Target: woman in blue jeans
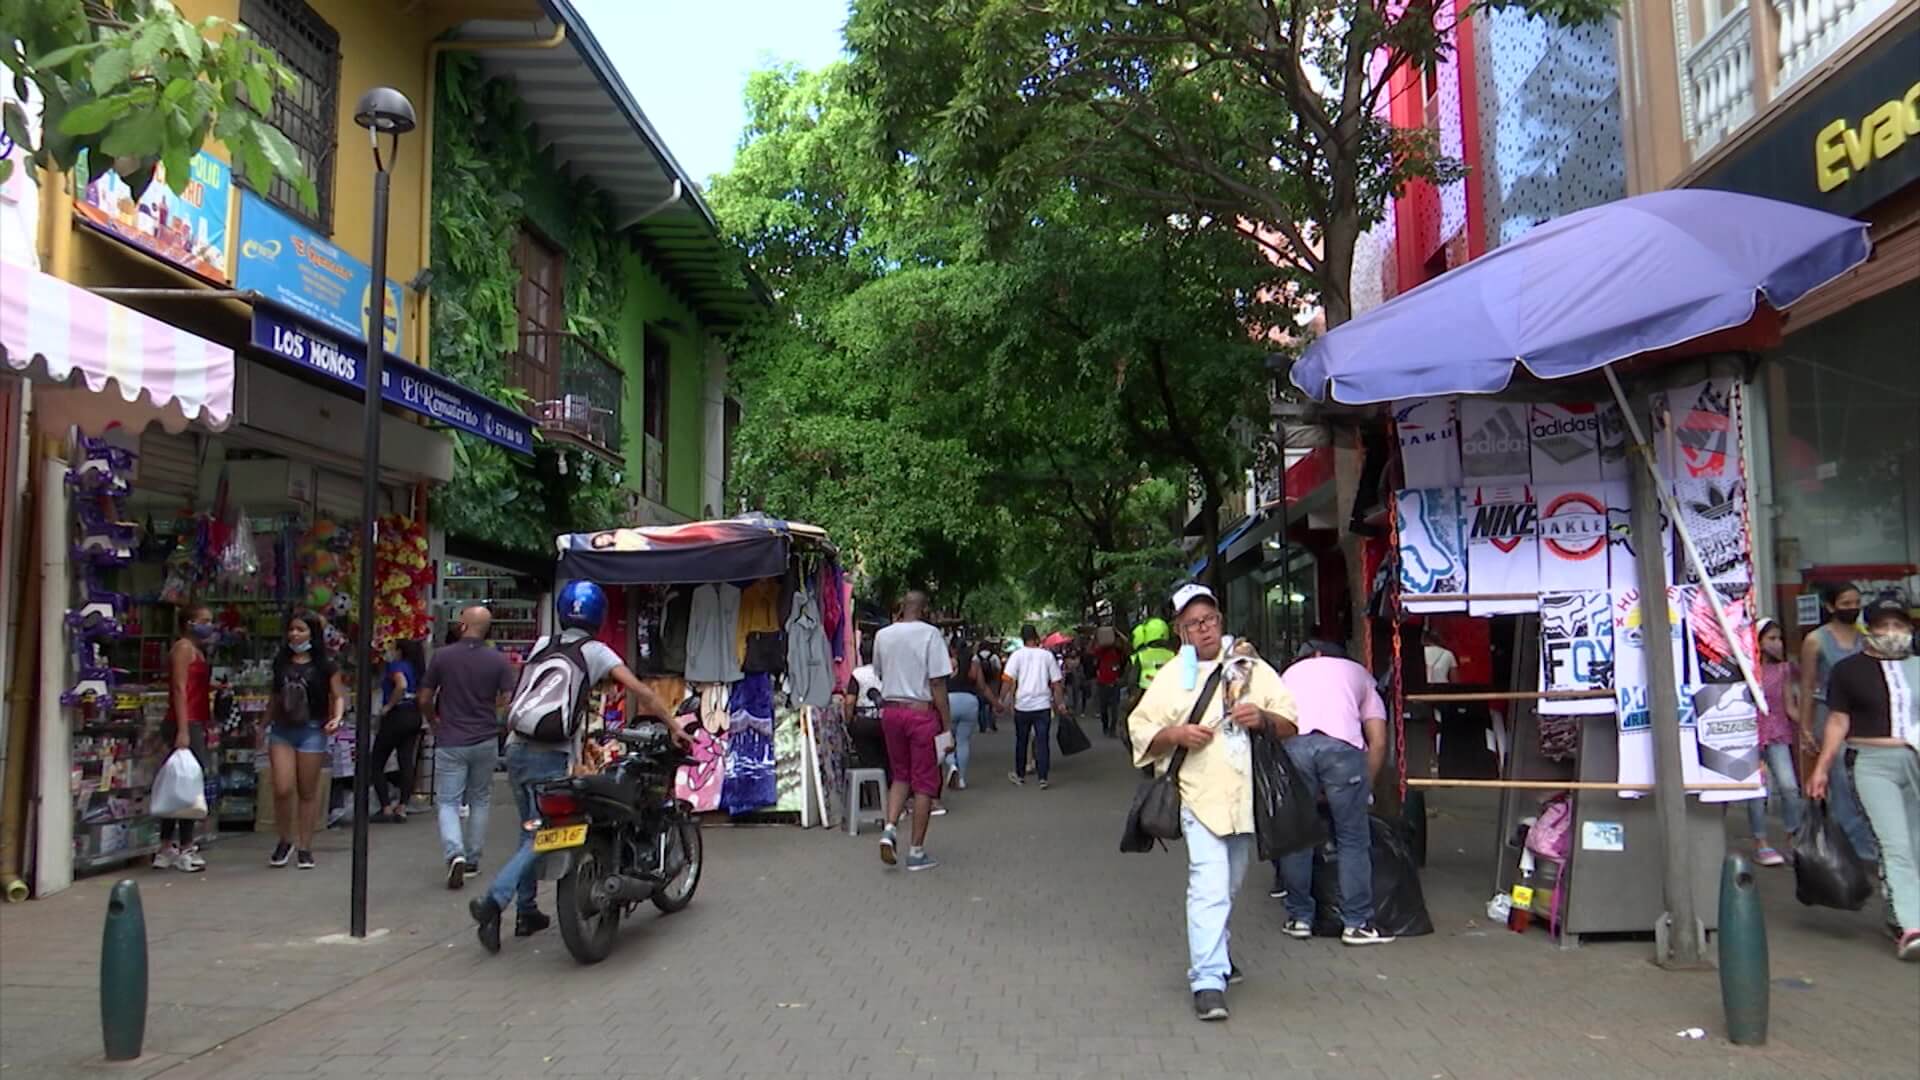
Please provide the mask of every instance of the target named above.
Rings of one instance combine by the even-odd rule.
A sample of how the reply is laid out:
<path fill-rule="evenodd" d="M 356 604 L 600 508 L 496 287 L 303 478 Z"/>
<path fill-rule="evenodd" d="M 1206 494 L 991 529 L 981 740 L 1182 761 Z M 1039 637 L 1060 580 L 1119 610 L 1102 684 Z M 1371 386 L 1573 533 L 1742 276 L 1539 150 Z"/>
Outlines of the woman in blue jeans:
<path fill-rule="evenodd" d="M 979 728 L 985 687 L 980 666 L 967 644 L 956 639 L 949 644 L 954 674 L 948 679 L 948 693 L 955 745 L 951 760 L 952 768 L 948 781 L 949 788 L 966 790 L 972 740 Z"/>
<path fill-rule="evenodd" d="M 1770 796 L 1745 801 L 1755 848 L 1755 862 L 1763 866 L 1781 866 L 1786 858 L 1769 843 L 1767 817 L 1770 801 L 1776 800 L 1790 838 L 1800 830 L 1802 805 L 1793 757 L 1798 740 L 1794 718 L 1797 714 L 1797 666 L 1787 660 L 1783 633 L 1777 621 L 1769 618 L 1759 622 L 1758 638 L 1761 650 L 1760 678 L 1768 712 L 1759 718 L 1759 739 Z"/>

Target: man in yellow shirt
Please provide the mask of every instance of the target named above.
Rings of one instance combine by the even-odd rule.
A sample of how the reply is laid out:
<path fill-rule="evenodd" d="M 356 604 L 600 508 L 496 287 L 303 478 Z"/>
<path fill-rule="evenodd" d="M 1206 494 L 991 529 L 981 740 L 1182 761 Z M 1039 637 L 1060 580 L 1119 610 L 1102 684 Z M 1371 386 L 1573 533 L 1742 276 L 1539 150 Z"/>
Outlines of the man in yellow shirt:
<path fill-rule="evenodd" d="M 1128 720 L 1135 765 L 1165 771 L 1177 750 L 1187 750 L 1179 776 L 1183 831 L 1189 858 L 1187 909 L 1190 986 L 1198 1019 L 1212 1021 L 1227 1019 L 1225 987 L 1238 974 L 1228 957 L 1229 913 L 1255 851 L 1250 733 L 1259 732 L 1281 739 L 1295 734 L 1295 702 L 1275 671 L 1256 657 L 1227 657 L 1220 613 L 1214 594 L 1204 586 L 1188 584 L 1173 594 L 1174 627 L 1184 645 L 1192 649 L 1160 669 Z M 1193 707 L 1214 670 L 1224 662 L 1228 668 L 1197 715 Z"/>

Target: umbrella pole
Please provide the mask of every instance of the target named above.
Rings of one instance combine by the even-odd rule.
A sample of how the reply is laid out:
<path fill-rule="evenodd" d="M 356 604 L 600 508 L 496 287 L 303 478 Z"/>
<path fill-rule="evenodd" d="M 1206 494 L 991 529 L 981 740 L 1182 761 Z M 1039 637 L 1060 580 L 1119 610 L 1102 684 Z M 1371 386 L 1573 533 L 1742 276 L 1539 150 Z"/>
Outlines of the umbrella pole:
<path fill-rule="evenodd" d="M 1648 680 L 1651 721 L 1655 738 L 1655 796 L 1663 843 L 1663 888 L 1668 932 L 1656 935 L 1658 965 L 1675 969 L 1699 968 L 1703 963 L 1704 928 L 1697 915 L 1693 889 L 1679 711 L 1679 689 L 1672 648 L 1667 595 L 1667 571 L 1657 538 L 1649 550 L 1648 539 L 1660 537 L 1662 487 L 1649 446 L 1611 367 L 1604 369 L 1634 438 L 1631 453 L 1639 456 L 1646 467 L 1630 469 L 1630 527 L 1639 549 L 1636 561 L 1640 588 L 1641 629 Z"/>
<path fill-rule="evenodd" d="M 1659 473 L 1648 443 L 1628 402 L 1612 366 L 1608 365 L 1603 370 L 1616 400 L 1621 408 L 1636 447 L 1646 448 L 1643 458 L 1649 475 L 1668 516 L 1672 521 L 1694 575 L 1706 586 L 1702 590 L 1748 687 L 1756 709 L 1764 715 L 1768 705 L 1749 656 L 1743 649 L 1727 615 L 1717 589 L 1713 587 L 1689 527 L 1681 514 L 1676 498 Z"/>

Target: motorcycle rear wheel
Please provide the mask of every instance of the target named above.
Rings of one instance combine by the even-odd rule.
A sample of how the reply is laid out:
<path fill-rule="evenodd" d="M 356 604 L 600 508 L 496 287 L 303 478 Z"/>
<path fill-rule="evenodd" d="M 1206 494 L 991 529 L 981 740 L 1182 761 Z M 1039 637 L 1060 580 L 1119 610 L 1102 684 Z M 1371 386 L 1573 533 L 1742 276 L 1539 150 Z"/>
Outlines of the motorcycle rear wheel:
<path fill-rule="evenodd" d="M 660 885 L 651 896 L 652 903 L 664 914 L 671 914 L 685 909 L 690 903 L 698 886 L 703 865 L 703 849 L 701 833 L 698 823 L 684 820 L 675 823 L 670 839 L 670 847 L 677 844 L 685 863 L 677 875 Z"/>
<path fill-rule="evenodd" d="M 590 965 L 602 961 L 612 952 L 624 908 L 621 904 L 596 905 L 593 899 L 596 886 L 613 871 L 612 859 L 604 840 L 591 842 L 576 854 L 572 865 L 557 883 L 556 906 L 562 938 L 570 954 L 581 964 Z"/>

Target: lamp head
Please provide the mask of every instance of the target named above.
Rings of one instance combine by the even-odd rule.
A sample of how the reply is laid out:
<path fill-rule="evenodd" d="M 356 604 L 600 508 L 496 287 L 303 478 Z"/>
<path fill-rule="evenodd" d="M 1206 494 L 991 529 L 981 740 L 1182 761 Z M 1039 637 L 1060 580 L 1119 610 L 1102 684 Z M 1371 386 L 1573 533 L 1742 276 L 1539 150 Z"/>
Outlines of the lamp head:
<path fill-rule="evenodd" d="M 356 104 L 354 116 L 356 124 L 377 134 L 385 133 L 397 136 L 412 131 L 417 125 L 416 114 L 412 103 L 399 91 L 390 87 L 376 87 L 363 94 Z"/>

